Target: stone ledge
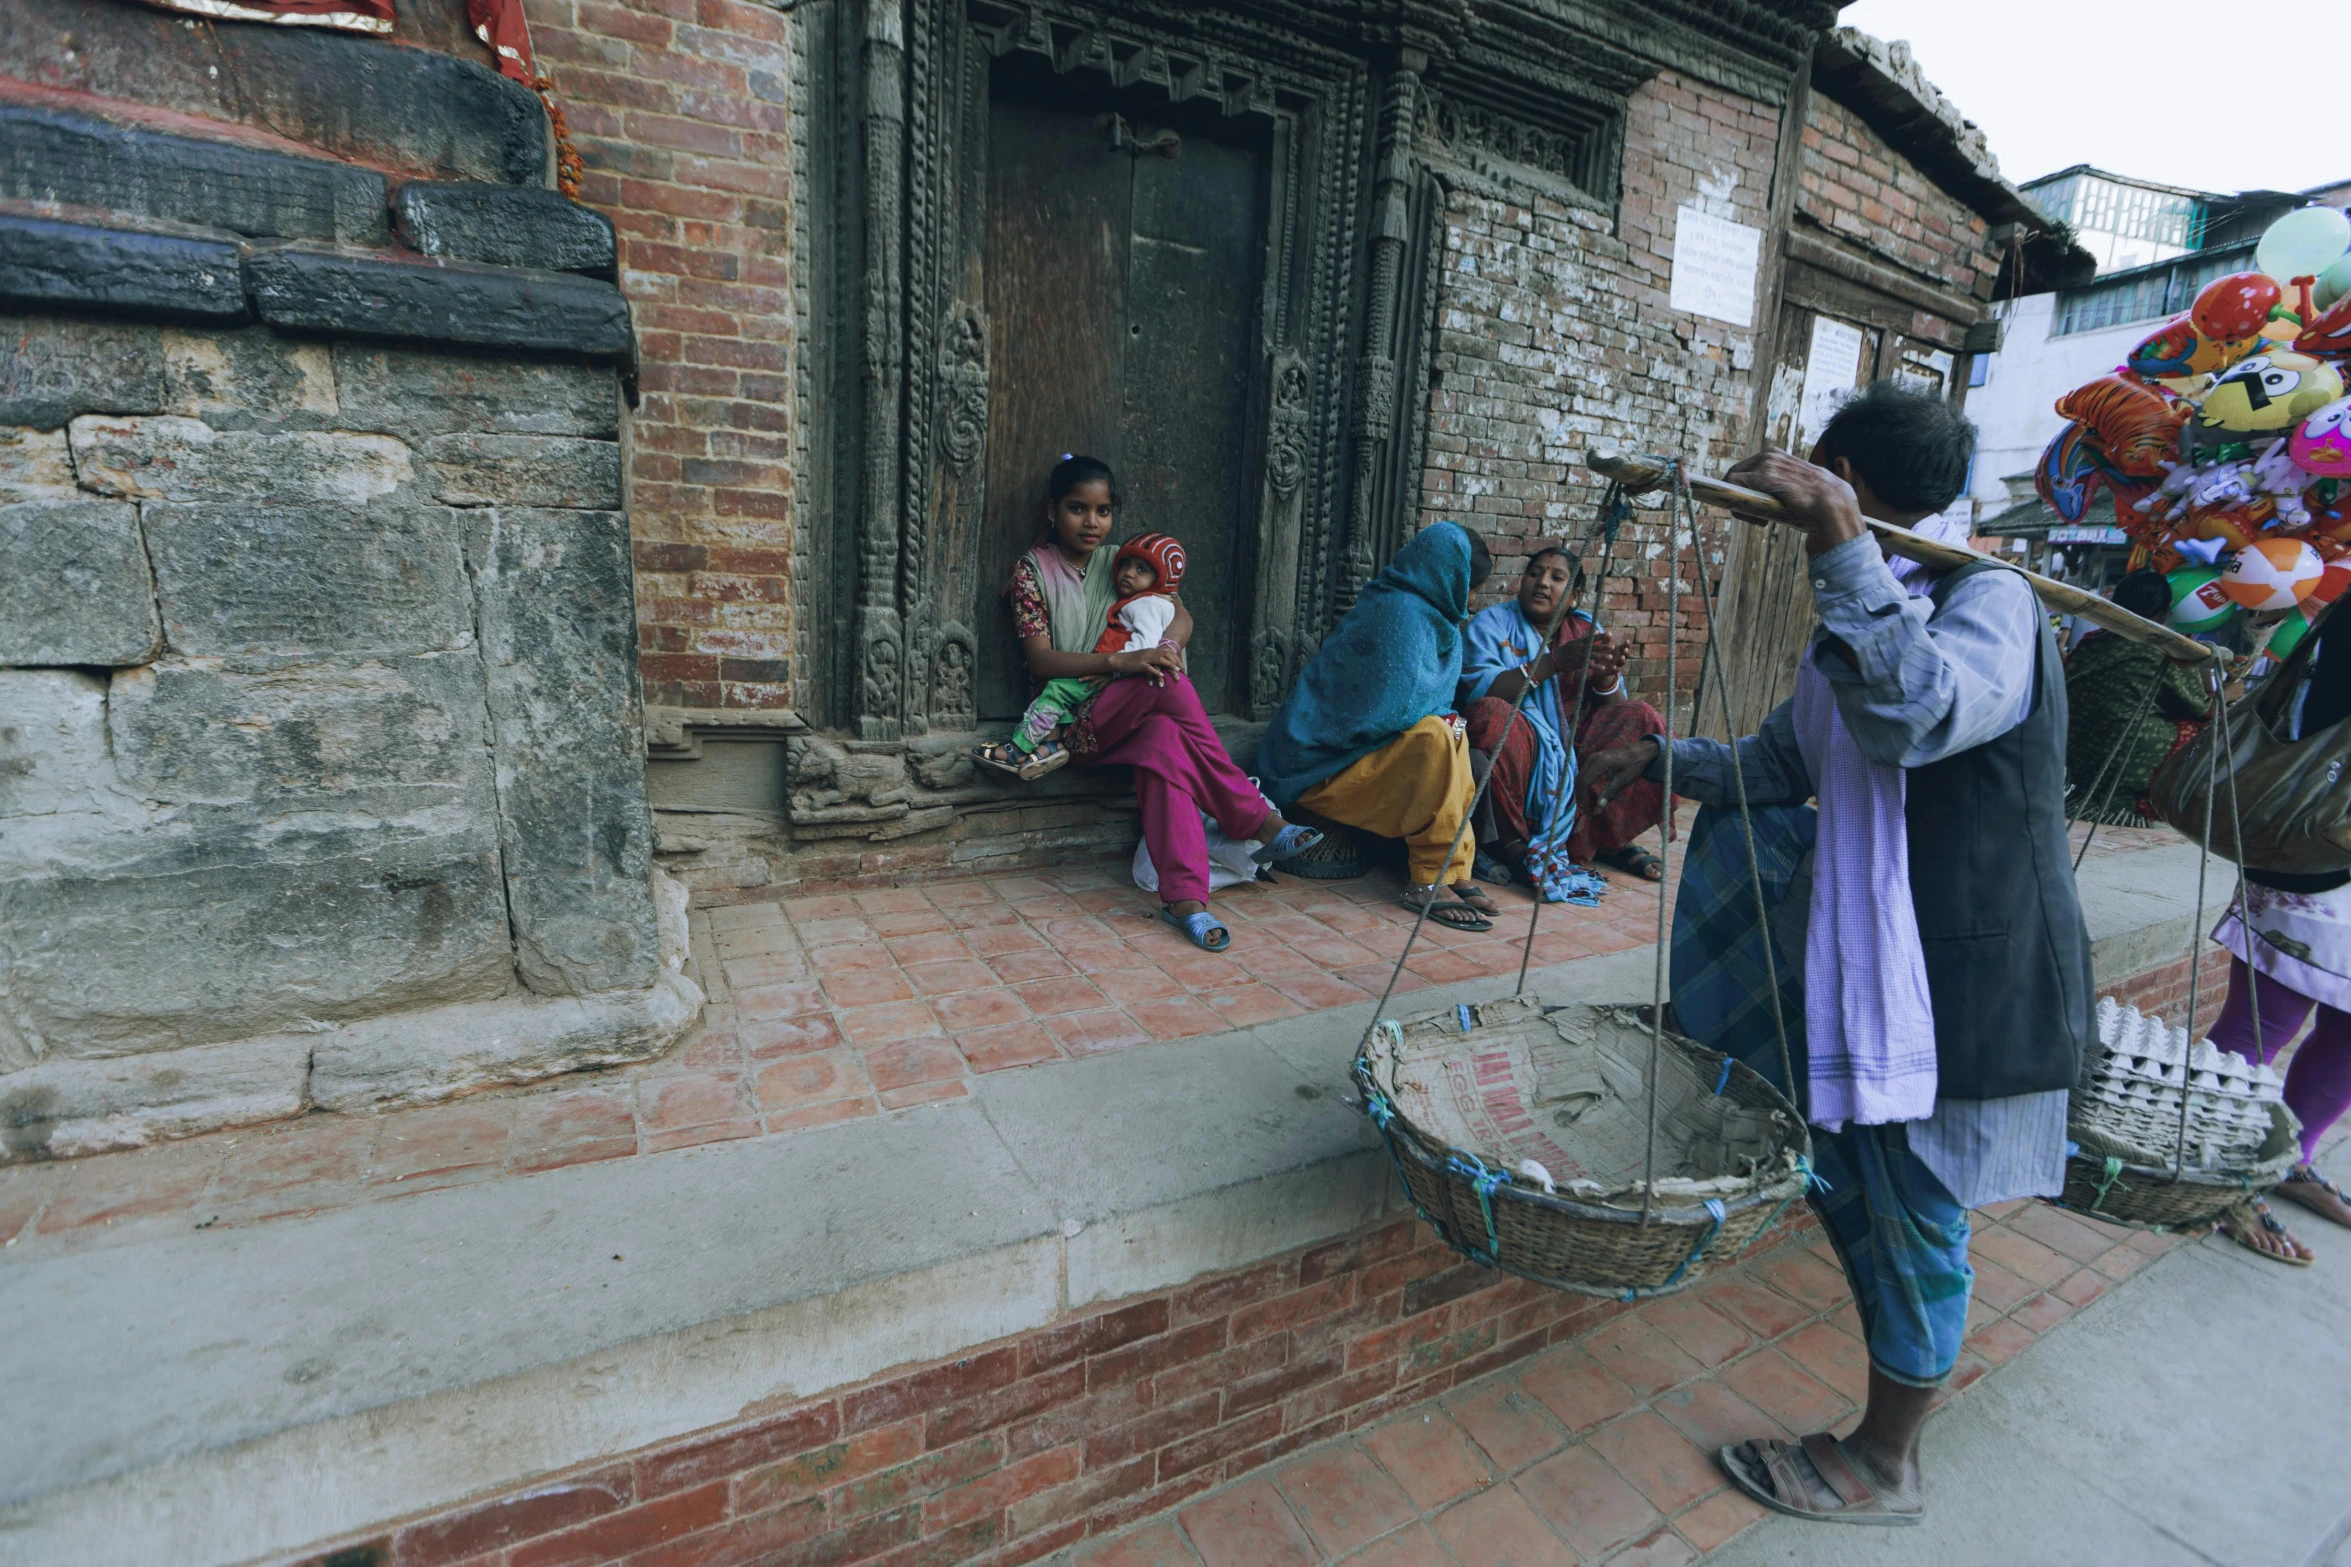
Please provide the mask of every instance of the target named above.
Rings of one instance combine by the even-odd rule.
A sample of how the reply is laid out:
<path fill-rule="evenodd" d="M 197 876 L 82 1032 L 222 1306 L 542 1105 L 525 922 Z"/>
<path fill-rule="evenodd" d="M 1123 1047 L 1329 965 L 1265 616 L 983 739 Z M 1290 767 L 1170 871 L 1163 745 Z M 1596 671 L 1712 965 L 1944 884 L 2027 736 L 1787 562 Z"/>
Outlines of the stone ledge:
<path fill-rule="evenodd" d="M 1390 1176 L 1375 1137 L 1342 1101 L 1345 1062 L 1371 1008 L 1362 1004 L 1244 1031 L 989 1078 L 972 1099 L 821 1130 L 572 1169 L 303 1219 L 0 1264 L 0 1309 L 18 1324 L 20 1420 L 0 1435 L 0 1537 L 21 1560 L 241 1562 L 478 1495 L 1056 1321 L 1077 1308 L 1175 1284 L 1358 1228 L 1391 1208 Z M 2142 915 L 2185 921 L 2194 902 L 2195 850 L 2186 845 L 2099 858 L 2081 876 L 2105 986 Z M 1557 1000 L 1646 996 L 1651 955 L 1637 950 L 1543 970 L 1534 985 Z M 1495 980 L 1416 992 L 1414 1010 L 1492 994 Z"/>

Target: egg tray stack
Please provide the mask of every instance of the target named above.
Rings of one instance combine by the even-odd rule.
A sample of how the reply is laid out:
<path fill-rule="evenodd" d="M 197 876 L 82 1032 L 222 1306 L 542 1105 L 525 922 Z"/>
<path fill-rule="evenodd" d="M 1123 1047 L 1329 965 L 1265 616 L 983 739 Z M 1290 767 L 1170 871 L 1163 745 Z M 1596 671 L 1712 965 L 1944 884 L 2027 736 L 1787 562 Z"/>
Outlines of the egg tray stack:
<path fill-rule="evenodd" d="M 1553 1287 L 1622 1299 L 1672 1293 L 1761 1235 L 1803 1193 L 1810 1169 L 1809 1133 L 1793 1108 L 1759 1073 L 1675 1034 L 1663 1034 L 1654 1086 L 1643 1081 L 1652 1040 L 1644 1009 L 1580 1005 L 1545 1007 L 1537 998 L 1514 998 L 1380 1022 L 1358 1053 L 1353 1070 L 1364 1108 L 1386 1142 L 1407 1195 L 1445 1241 L 1474 1261 Z M 1648 1162 L 1647 1094 L 1657 1093 L 1655 1175 L 1643 1213 L 1643 1171 Z"/>
<path fill-rule="evenodd" d="M 2071 1101 L 2064 1205 L 2104 1218 L 2161 1228 L 2208 1224 L 2232 1207 L 2278 1183 L 2299 1156 L 2299 1124 L 2282 1102 L 2279 1074 L 2202 1040 L 2191 1045 L 2188 1034 L 2107 996 L 2097 1006 L 2098 1037 L 2088 1050 Z M 2185 1162 L 2178 1157 L 2182 1093 L 2188 1098 Z"/>

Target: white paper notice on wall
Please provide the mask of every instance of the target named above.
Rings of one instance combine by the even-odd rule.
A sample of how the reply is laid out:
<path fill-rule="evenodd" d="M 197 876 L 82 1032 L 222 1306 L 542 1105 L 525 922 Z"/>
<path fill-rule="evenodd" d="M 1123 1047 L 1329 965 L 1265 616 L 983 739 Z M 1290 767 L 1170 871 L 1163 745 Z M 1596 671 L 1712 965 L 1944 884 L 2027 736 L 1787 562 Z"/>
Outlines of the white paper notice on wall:
<path fill-rule="evenodd" d="M 1690 203 L 1678 209 L 1673 247 L 1669 305 L 1674 309 L 1710 317 L 1742 328 L 1752 327 L 1762 230 L 1715 216 Z"/>
<path fill-rule="evenodd" d="M 1793 449 L 1798 456 L 1808 452 L 1834 412 L 1840 398 L 1858 384 L 1864 339 L 1860 328 L 1824 315 L 1814 316 Z"/>

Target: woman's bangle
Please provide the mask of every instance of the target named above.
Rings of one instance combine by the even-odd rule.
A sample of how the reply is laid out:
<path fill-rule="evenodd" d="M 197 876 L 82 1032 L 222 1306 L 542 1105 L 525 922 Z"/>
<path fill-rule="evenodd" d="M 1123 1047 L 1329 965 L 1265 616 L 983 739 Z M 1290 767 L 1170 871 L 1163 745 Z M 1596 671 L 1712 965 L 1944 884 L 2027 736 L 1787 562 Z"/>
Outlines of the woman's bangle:
<path fill-rule="evenodd" d="M 1623 677 L 1621 671 L 1612 678 L 1611 683 L 1605 687 L 1593 687 L 1593 694 L 1601 696 L 1608 696 L 1621 694 L 1624 688 L 1623 683 Z"/>

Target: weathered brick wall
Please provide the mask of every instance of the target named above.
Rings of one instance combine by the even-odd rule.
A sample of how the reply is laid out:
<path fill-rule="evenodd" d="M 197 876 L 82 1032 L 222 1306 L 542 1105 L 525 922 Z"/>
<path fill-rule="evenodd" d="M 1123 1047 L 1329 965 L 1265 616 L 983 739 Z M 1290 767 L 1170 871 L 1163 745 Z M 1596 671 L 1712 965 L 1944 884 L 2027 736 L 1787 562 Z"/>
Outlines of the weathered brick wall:
<path fill-rule="evenodd" d="M 1718 472 L 1745 452 L 1755 332 L 1668 308 L 1673 232 L 1679 206 L 1698 201 L 1714 214 L 1759 227 L 1766 223 L 1778 125 L 1777 109 L 1668 72 L 1634 94 L 1626 127 L 1622 202 L 1617 219 L 1527 188 L 1506 197 L 1463 186 L 1453 189 L 1448 208 L 1434 362 L 1442 377 L 1431 396 L 1422 521 L 1453 517 L 1486 533 L 1497 555 L 1496 593 L 1539 543 L 1583 537 L 1592 526 L 1602 488 L 1580 461 L 1594 445 L 1683 453 L 1699 471 Z M 1667 685 L 1665 530 L 1654 512 L 1627 526 L 1614 551 L 1602 620 L 1633 647 L 1627 680 L 1652 699 Z M 1685 695 L 1696 687 L 1706 616 L 1684 534 L 1677 685 Z M 1710 580 L 1719 575 L 1721 518 L 1702 518 Z"/>
<path fill-rule="evenodd" d="M 1966 298 L 1989 298 L 1998 266 L 1985 219 L 1925 177 L 1855 114 L 1823 93 L 1811 95 L 1802 145 L 1797 197 L 1797 216 L 1848 244 L 1859 247 Z M 1922 314 L 1919 336 L 1940 336 L 1929 324 L 1934 318 Z"/>
<path fill-rule="evenodd" d="M 788 17 L 772 8 L 729 0 L 525 0 L 535 48 L 585 164 L 580 199 L 612 217 L 618 233 L 622 284 L 632 303 L 639 335 L 641 399 L 630 420 L 627 466 L 643 683 L 648 704 L 700 708 L 790 708 L 794 383 L 792 278 L 793 162 Z"/>

